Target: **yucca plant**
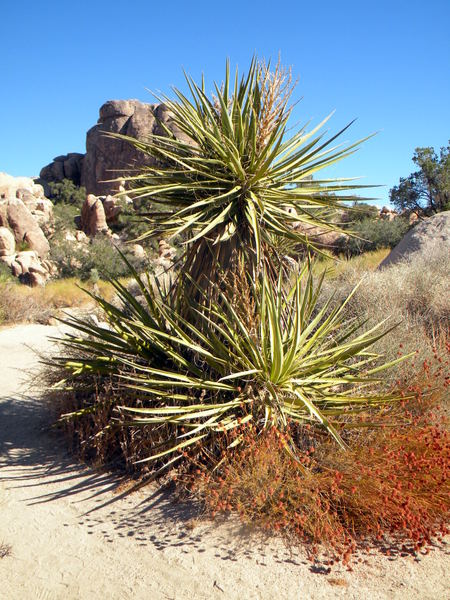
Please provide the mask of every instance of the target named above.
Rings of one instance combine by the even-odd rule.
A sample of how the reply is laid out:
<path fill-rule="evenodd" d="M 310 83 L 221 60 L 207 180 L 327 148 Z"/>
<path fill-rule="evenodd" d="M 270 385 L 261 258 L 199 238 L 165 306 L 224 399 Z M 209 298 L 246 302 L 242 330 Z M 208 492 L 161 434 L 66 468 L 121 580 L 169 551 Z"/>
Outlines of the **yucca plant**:
<path fill-rule="evenodd" d="M 269 259 L 275 248 L 274 239 L 285 238 L 307 246 L 311 245 L 304 227 L 296 228 L 296 224 L 334 230 L 339 228 L 330 221 L 330 214 L 341 209 L 346 202 L 355 200 L 354 191 L 366 186 L 358 185 L 350 179 L 312 179 L 319 172 L 354 152 L 363 140 L 347 146 L 333 146 L 334 142 L 347 128 L 326 139 L 320 131 L 329 117 L 308 133 L 305 127 L 293 134 L 289 133 L 288 122 L 292 108 L 289 103 L 293 87 L 290 73 L 278 64 L 274 70 L 254 58 L 246 75 L 240 77 L 237 70 L 233 79 L 228 62 L 222 86 L 215 84 L 215 95 L 208 97 L 203 78 L 200 85 L 186 75 L 190 98 L 175 88 L 175 100 L 164 96 L 157 98 L 168 107 L 177 136 L 165 126 L 165 135 L 153 135 L 149 140 L 141 141 L 117 134 L 109 134 L 125 140 L 154 160 L 155 166 L 146 167 L 126 178 L 132 195 L 162 207 L 161 212 L 141 213 L 149 222 L 149 231 L 142 236 L 187 236 L 185 260 L 181 268 L 198 285 L 204 287 L 230 272 L 238 270 L 243 261 L 254 279 L 263 267 L 270 276 L 278 271 L 278 267 L 272 268 Z"/>
<path fill-rule="evenodd" d="M 315 285 L 310 265 L 306 264 L 287 293 L 280 284 L 274 288 L 263 272 L 247 298 L 241 278 L 237 277 L 232 289 L 228 286 L 208 308 L 192 307 L 200 319 L 195 325 L 181 317 L 177 309 L 170 305 L 171 296 L 153 287 L 149 279 L 145 286 L 136 272 L 130 268 L 144 300 L 140 303 L 121 283 L 112 281 L 123 304 L 120 308 L 100 298 L 96 299 L 106 318 L 107 327 L 71 317 L 67 322 L 84 336 L 69 335 L 61 342 L 69 350 L 53 359 L 70 375 L 62 383 L 66 390 L 70 380 L 80 378 L 88 393 L 96 377 L 112 378 L 119 400 L 112 418 L 126 424 L 148 426 L 150 438 L 158 439 L 146 460 L 158 460 L 173 454 L 171 461 L 181 457 L 183 449 L 196 444 L 213 451 L 214 440 L 225 432 L 250 422 L 258 430 L 272 426 L 287 431 L 289 423 L 314 423 L 328 432 L 341 447 L 345 447 L 341 430 L 346 423 L 338 418 L 346 412 L 395 400 L 392 396 L 369 393 L 365 388 L 376 381 L 375 374 L 390 365 L 374 365 L 381 358 L 368 349 L 387 332 L 381 324 L 360 334 L 358 322 L 343 319 L 345 303 L 332 310 L 329 300 L 319 311 L 317 304 L 323 277 Z M 102 408 L 93 395 L 86 405 L 63 418 L 81 417 Z M 295 456 L 295 443 L 286 445 Z"/>
<path fill-rule="evenodd" d="M 218 437 L 247 424 L 257 432 L 272 426 L 288 431 L 291 424 L 313 423 L 332 436 L 341 447 L 345 447 L 345 413 L 396 400 L 393 396 L 377 394 L 369 387 L 376 384 L 376 373 L 390 365 L 376 365 L 380 357 L 368 349 L 387 332 L 382 324 L 362 333 L 357 322 L 344 319 L 344 304 L 333 310 L 329 301 L 319 310 L 318 301 L 323 277 L 315 284 L 308 260 L 290 286 L 276 251 L 278 238 L 309 246 L 308 236 L 294 227 L 295 222 L 331 229 L 337 228 L 329 220 L 330 211 L 339 210 L 345 201 L 354 200 L 351 190 L 364 187 L 344 179 L 312 179 L 313 174 L 354 152 L 360 142 L 346 147 L 331 147 L 338 134 L 326 140 L 318 132 L 323 123 L 307 134 L 304 129 L 288 137 L 289 100 L 292 89 L 290 75 L 278 65 L 274 71 L 253 59 L 247 77 L 231 79 L 228 64 L 223 87 L 216 86 L 216 96 L 207 98 L 204 82 L 199 86 L 187 76 L 191 100 L 175 89 L 176 100 L 163 99 L 171 112 L 177 136 L 168 131 L 145 142 L 127 138 L 131 144 L 156 160 L 155 164 L 128 178 L 135 196 L 163 206 L 164 211 L 144 215 L 150 221 L 148 235 L 187 235 L 186 250 L 177 285 L 163 291 L 149 276 L 145 284 L 129 264 L 128 266 L 142 296 L 140 301 L 119 281 L 113 281 L 120 305 L 94 297 L 106 320 L 106 327 L 76 317 L 66 321 L 81 334 L 66 336 L 62 343 L 66 350 L 52 360 L 62 374 L 62 388 L 73 388 L 79 401 L 64 419 L 87 418 L 101 424 L 94 436 L 97 441 L 116 427 L 144 427 L 148 455 L 138 457 L 163 467 L 182 457 L 186 449 L 200 447 L 214 454 Z M 296 456 L 295 440 L 289 439 L 285 447 Z M 114 393 L 104 393 L 107 385 Z M 96 421 L 96 413 L 105 417 Z"/>

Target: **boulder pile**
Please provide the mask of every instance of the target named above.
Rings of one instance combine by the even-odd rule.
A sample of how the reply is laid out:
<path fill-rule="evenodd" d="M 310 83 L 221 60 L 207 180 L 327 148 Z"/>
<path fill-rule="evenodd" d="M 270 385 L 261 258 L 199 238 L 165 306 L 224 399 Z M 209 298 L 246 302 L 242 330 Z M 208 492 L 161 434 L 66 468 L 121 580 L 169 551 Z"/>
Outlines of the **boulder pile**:
<path fill-rule="evenodd" d="M 385 206 L 383 206 L 379 214 L 379 218 L 385 220 L 391 221 L 398 217 L 399 216 L 398 212 L 389 208 Z"/>
<path fill-rule="evenodd" d="M 45 197 L 43 187 L 35 183 L 33 179 L 25 177 L 14 177 L 4 173 L 0 173 L 0 261 L 9 267 L 13 275 L 29 285 L 43 285 L 56 270 L 47 258 L 51 247 L 46 236 L 51 232 L 53 221 L 53 203 Z"/>
<path fill-rule="evenodd" d="M 83 165 L 84 154 L 78 153 L 69 153 L 69 154 L 56 157 L 52 162 L 41 170 L 40 174 L 40 178 L 44 184 L 50 182 L 59 182 L 65 179 L 71 180 L 75 185 L 79 186 L 81 185 L 82 163 Z"/>
<path fill-rule="evenodd" d="M 54 229 L 53 202 L 44 196 L 43 186 L 35 182 L 32 178 L 22 177 L 14 177 L 5 173 L 0 173 L 0 262 L 9 267 L 13 276 L 17 277 L 21 282 L 32 286 L 43 285 L 51 278 L 58 275 L 58 268 L 55 263 L 49 260 L 50 248 L 50 238 L 54 247 L 62 242 L 52 237 Z M 122 246 L 123 250 L 129 250 L 137 259 L 145 259 L 147 255 L 145 249 L 140 244 L 128 245 L 127 241 L 111 230 L 109 226 L 116 223 L 124 202 L 132 202 L 124 193 L 120 199 L 110 196 L 96 196 L 90 193 L 85 200 L 79 216 L 75 220 L 79 229 L 69 227 L 64 231 L 63 240 L 73 245 L 74 249 L 81 251 L 80 257 L 89 252 L 89 244 L 97 235 L 105 235 L 115 245 Z M 83 258 L 75 260 L 73 265 L 74 273 L 83 265 L 79 262 Z M 161 261 L 168 260 L 167 248 Z"/>

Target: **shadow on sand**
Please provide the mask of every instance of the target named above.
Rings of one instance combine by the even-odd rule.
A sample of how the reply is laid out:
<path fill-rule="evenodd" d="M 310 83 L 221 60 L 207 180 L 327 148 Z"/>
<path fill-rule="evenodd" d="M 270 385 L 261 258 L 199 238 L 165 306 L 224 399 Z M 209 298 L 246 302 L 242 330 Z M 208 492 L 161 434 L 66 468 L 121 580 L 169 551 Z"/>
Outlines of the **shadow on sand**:
<path fill-rule="evenodd" d="M 231 519 L 219 524 L 200 519 L 200 507 L 193 502 L 181 502 L 176 500 L 172 490 L 151 484 L 135 492 L 124 491 L 124 479 L 122 475 L 96 470 L 79 463 L 68 452 L 62 434 L 52 428 L 53 415 L 46 403 L 35 398 L 23 396 L 14 398 L 8 397 L 0 399 L 0 483 L 9 488 L 18 487 L 29 490 L 25 501 L 27 505 L 64 501 L 76 507 L 78 512 L 78 524 L 87 527 L 90 534 L 101 534 L 107 543 L 113 543 L 117 538 L 132 537 L 141 546 L 150 545 L 158 549 L 177 548 L 183 553 L 206 552 L 204 540 L 214 533 L 215 558 L 234 561 L 251 558 L 264 566 L 267 554 L 280 563 L 308 564 L 303 553 L 288 549 L 279 541 L 259 535 Z"/>

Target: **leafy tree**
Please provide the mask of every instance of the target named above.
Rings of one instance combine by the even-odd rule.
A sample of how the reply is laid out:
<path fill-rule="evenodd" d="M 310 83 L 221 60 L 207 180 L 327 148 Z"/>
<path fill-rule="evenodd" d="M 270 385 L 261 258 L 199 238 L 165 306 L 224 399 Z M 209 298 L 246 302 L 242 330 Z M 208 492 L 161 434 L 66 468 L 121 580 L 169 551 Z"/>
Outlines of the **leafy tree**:
<path fill-rule="evenodd" d="M 352 206 L 352 210 L 344 213 L 342 219 L 344 223 L 355 223 L 360 222 L 367 219 L 373 220 L 378 219 L 379 215 L 379 210 L 377 206 L 371 205 L 366 204 L 362 202 L 355 201 Z"/>
<path fill-rule="evenodd" d="M 338 244 L 339 250 L 348 256 L 352 256 L 379 249 L 388 247 L 392 248 L 398 244 L 407 231 L 409 226 L 406 218 L 398 217 L 392 220 L 365 218 L 353 224 L 351 230 L 355 237 L 343 238 Z"/>
<path fill-rule="evenodd" d="M 405 178 L 400 178 L 399 184 L 390 190 L 390 201 L 400 211 L 412 211 L 419 215 L 423 214 L 428 215 L 450 209 L 450 144 L 445 147 L 441 147 L 439 157 L 432 147 L 416 148 L 412 160 L 420 168 Z"/>

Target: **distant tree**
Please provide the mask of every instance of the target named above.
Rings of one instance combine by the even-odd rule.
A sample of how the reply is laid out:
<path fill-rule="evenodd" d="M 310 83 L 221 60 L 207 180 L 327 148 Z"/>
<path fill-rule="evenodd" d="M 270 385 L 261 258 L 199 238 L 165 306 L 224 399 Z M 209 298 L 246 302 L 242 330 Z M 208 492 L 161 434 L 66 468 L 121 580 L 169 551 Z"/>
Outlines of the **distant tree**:
<path fill-rule="evenodd" d="M 419 215 L 424 214 L 428 215 L 450 209 L 450 141 L 448 146 L 440 148 L 440 157 L 432 147 L 416 148 L 414 153 L 413 161 L 420 169 L 405 178 L 400 178 L 399 184 L 390 190 L 390 200 L 397 210 L 402 211 L 406 210 L 414 212 Z"/>
<path fill-rule="evenodd" d="M 408 220 L 402 217 L 398 217 L 392 220 L 382 219 L 375 219 L 370 216 L 359 221 L 353 223 L 350 229 L 356 237 L 341 238 L 336 244 L 338 251 L 349 257 L 383 248 L 392 248 L 397 245 L 408 230 Z"/>
<path fill-rule="evenodd" d="M 352 210 L 345 211 L 342 215 L 342 222 L 348 225 L 344 225 L 344 228 L 352 228 L 352 224 L 360 222 L 367 219 L 371 219 L 373 220 L 378 219 L 380 211 L 377 206 L 367 204 L 359 201 L 355 201 L 352 206 Z"/>
<path fill-rule="evenodd" d="M 49 198 L 56 204 L 75 205 L 81 207 L 86 197 L 86 189 L 83 187 L 77 186 L 70 180 L 64 179 L 60 182 L 51 182 L 48 184 L 49 190 Z"/>

